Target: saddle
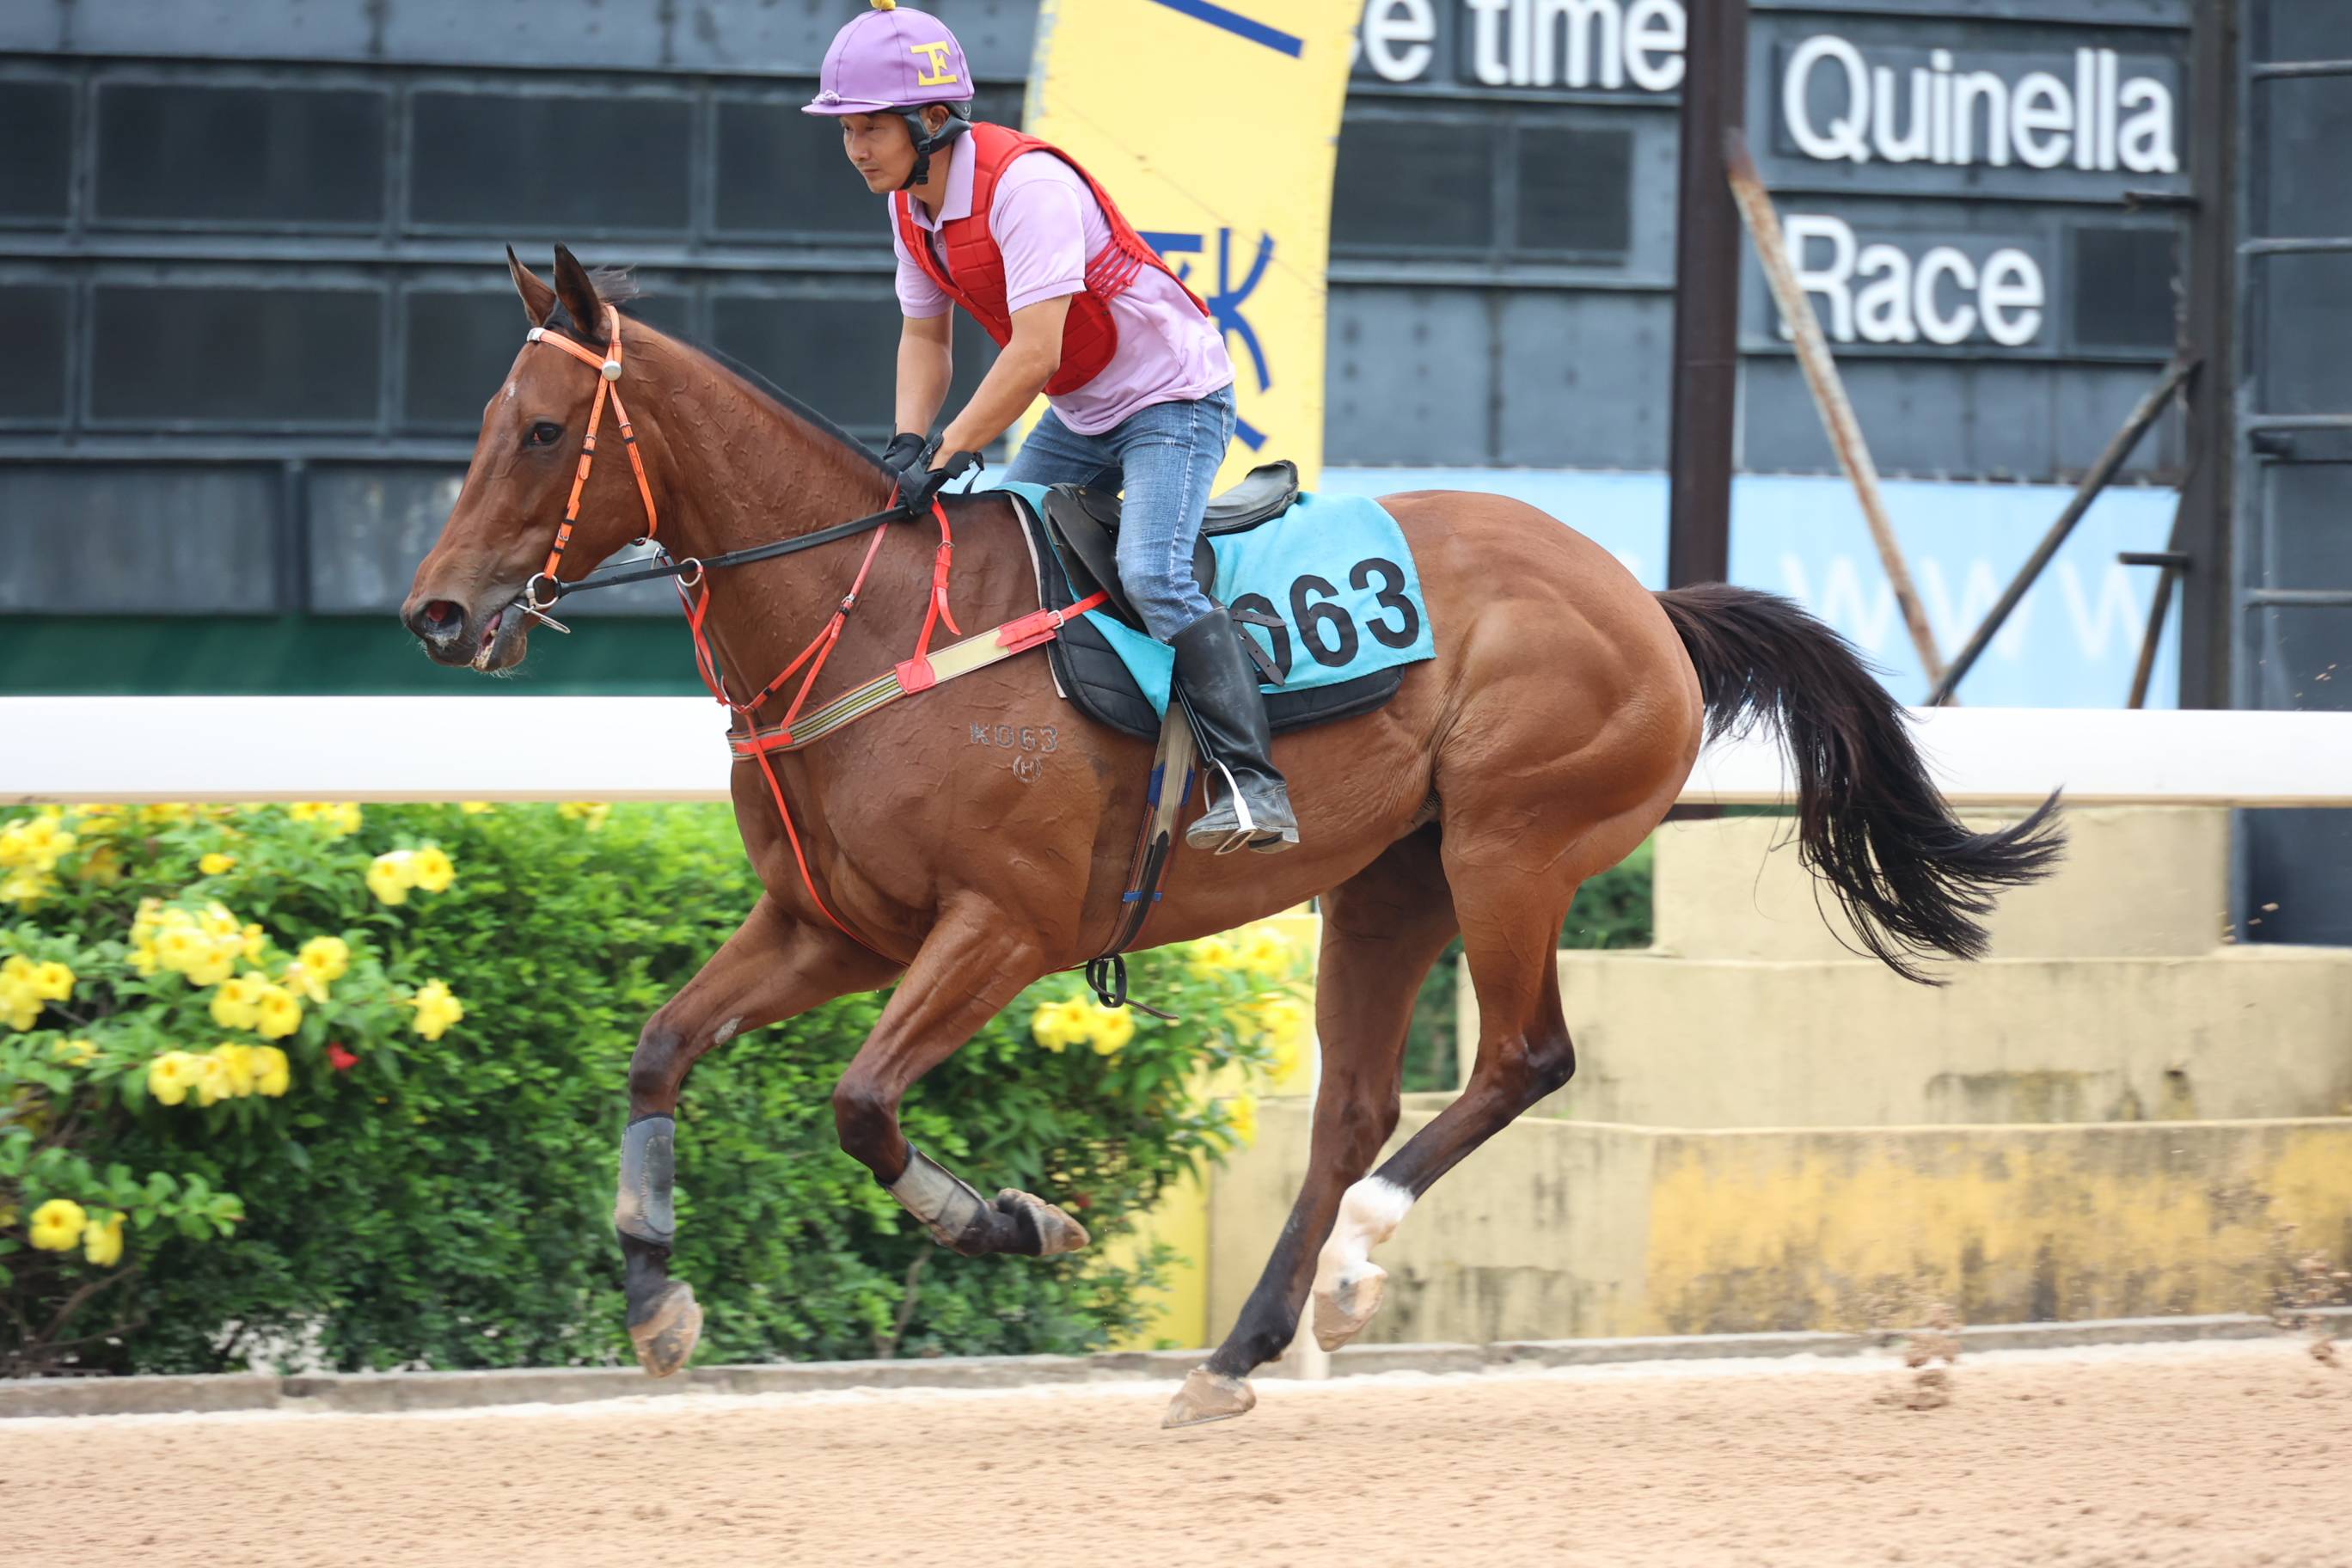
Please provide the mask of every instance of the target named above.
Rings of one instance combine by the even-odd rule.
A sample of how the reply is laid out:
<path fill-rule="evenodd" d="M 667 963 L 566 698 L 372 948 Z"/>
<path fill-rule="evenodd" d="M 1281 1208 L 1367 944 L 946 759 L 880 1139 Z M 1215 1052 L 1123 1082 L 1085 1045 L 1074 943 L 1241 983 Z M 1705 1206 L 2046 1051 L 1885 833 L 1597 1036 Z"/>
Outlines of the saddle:
<path fill-rule="evenodd" d="M 1122 502 L 1114 492 L 1064 484 L 1016 507 L 1040 564 L 1041 600 L 1044 610 L 1064 609 L 1100 590 L 1108 599 L 1102 611 L 1140 634 L 1142 624 L 1118 579 L 1116 540 Z M 1089 718 L 1134 736 L 1151 740 L 1161 733 L 1161 717 L 1143 694 L 1129 665 L 1105 633 L 1084 616 L 1071 619 L 1045 649 L 1058 689 Z M 1301 497 L 1296 464 L 1284 459 L 1261 465 L 1208 504 L 1193 564 L 1203 593 L 1214 602 L 1218 566 L 1209 541 L 1256 529 L 1290 510 Z M 1269 726 L 1276 734 L 1370 712 L 1382 706 L 1402 684 L 1402 668 L 1379 669 L 1351 681 L 1285 690 L 1255 638 L 1242 639 L 1265 678 Z M 1238 625 L 1280 626 L 1280 618 L 1227 605 Z"/>
<path fill-rule="evenodd" d="M 1042 510 L 1076 596 L 1083 598 L 1099 590 L 1108 595 L 1109 607 L 1122 622 L 1139 630 L 1144 627 L 1119 579 L 1117 563 L 1117 540 L 1123 503 L 1117 492 L 1073 486 L 1057 486 L 1049 489 Z M 1202 594 L 1213 595 L 1219 568 L 1209 542 L 1213 537 L 1248 531 L 1285 513 L 1299 498 L 1299 481 L 1295 463 L 1286 458 L 1255 467 L 1230 489 L 1208 501 L 1192 561 Z"/>

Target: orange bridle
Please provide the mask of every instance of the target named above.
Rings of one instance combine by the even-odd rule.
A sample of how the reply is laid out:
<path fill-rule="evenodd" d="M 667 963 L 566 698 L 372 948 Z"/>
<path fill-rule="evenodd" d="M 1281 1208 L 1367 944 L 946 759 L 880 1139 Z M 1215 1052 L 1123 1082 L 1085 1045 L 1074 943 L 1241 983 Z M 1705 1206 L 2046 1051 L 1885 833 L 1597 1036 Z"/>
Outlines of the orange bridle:
<path fill-rule="evenodd" d="M 564 513 L 544 565 L 524 586 L 522 606 L 528 614 L 559 630 L 568 630 L 545 613 L 559 595 L 540 596 L 539 586 L 542 579 L 553 584 L 576 524 L 582 498 L 593 464 L 604 410 L 609 398 L 647 517 L 647 530 L 632 543 L 644 544 L 656 539 L 659 521 L 643 460 L 617 384 L 623 374 L 623 348 L 618 310 L 608 303 L 602 308 L 609 332 L 608 351 L 601 359 L 591 350 L 541 326 L 529 332 L 529 342 L 552 345 L 600 373 L 583 444 Z"/>

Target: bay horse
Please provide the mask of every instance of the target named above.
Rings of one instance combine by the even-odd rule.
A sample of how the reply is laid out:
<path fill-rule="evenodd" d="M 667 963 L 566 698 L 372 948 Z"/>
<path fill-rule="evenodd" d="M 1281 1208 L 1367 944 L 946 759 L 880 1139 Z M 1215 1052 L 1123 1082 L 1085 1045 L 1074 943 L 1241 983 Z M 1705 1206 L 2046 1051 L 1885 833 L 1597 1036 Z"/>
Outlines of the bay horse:
<path fill-rule="evenodd" d="M 2045 874 L 2063 848 L 2054 799 L 1997 832 L 1969 831 L 1936 792 L 1897 705 L 1843 639 L 1787 599 L 1722 584 L 1649 592 L 1603 548 L 1532 506 L 1490 494 L 1427 490 L 1382 497 L 1417 558 L 1436 657 L 1411 666 L 1385 708 L 1278 740 L 1304 826 L 1297 850 L 1245 868 L 1180 846 L 1150 941 L 1183 942 L 1319 899 L 1323 921 L 1315 1012 L 1322 1061 L 1307 1178 L 1232 1332 L 1175 1395 L 1167 1426 L 1240 1415 L 1255 1403 L 1246 1374 L 1289 1345 L 1312 1292 L 1318 1337 L 1335 1347 L 1365 1326 L 1385 1278 L 1369 1256 L 1438 1178 L 1574 1072 L 1554 958 L 1558 933 L 1581 881 L 1616 864 L 1660 825 L 1708 733 L 1769 721 L 1792 751 L 1801 850 L 1871 952 L 1913 980 L 1931 957 L 1980 957 L 1993 894 Z M 1007 1188 L 992 1204 L 910 1146 L 898 1125 L 902 1097 L 1034 981 L 1093 958 L 1118 915 L 1152 748 L 1077 717 L 1056 693 L 1045 658 L 1018 656 L 882 710 L 805 749 L 736 764 L 731 793 L 741 838 L 765 889 L 737 931 L 646 1025 L 632 1058 L 617 1223 L 625 1262 L 629 1331 L 647 1373 L 670 1374 L 692 1353 L 701 1319 L 690 1285 L 670 1277 L 672 1121 L 683 1081 L 699 1057 L 741 1034 L 860 990 L 897 989 L 832 1095 L 840 1143 L 958 1252 L 1053 1253 L 1086 1245 L 1086 1232 L 1050 1202 Z M 443 534 L 418 568 L 401 616 L 436 661 L 497 672 L 522 661 L 534 620 L 520 598 L 542 569 L 570 580 L 652 528 L 681 563 L 814 531 L 889 507 L 893 476 L 820 414 L 612 308 L 626 287 L 556 247 L 553 287 L 508 257 L 532 333 L 487 405 L 471 465 Z M 782 692 L 745 701 L 841 604 L 859 543 L 846 541 L 709 575 L 703 633 L 732 707 L 735 725 L 781 715 Z M 1370 1166 L 1396 1125 L 1409 1015 L 1427 971 L 1458 932 L 1481 1020 L 1474 1066 L 1460 1095 L 1378 1169 Z M 834 623 L 833 667 L 859 680 L 902 660 L 933 599 L 933 546 L 899 522 L 878 533 L 856 615 Z M 1033 561 L 1008 496 L 980 491 L 944 501 L 956 538 L 951 602 L 966 624 L 996 625 L 1038 610 Z M 970 742 L 979 729 L 1056 727 L 1057 750 L 1025 761 Z M 585 436 L 612 392 L 631 460 L 590 467 Z"/>

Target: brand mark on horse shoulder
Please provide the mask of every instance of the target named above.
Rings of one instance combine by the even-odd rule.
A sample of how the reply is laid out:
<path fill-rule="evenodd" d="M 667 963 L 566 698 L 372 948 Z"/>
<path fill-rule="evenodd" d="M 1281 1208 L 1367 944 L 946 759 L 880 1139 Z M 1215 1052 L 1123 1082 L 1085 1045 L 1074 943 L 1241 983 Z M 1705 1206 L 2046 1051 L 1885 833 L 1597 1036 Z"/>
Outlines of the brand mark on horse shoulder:
<path fill-rule="evenodd" d="M 1057 728 L 1054 726 L 1017 726 L 1007 723 L 991 725 L 972 721 L 970 724 L 970 744 L 1042 754 L 1055 752 L 1058 744 Z"/>
<path fill-rule="evenodd" d="M 1025 753 L 1015 756 L 1012 761 L 1012 767 L 1015 776 L 1024 783 L 1034 783 L 1042 773 L 1044 760 L 1042 755 L 1032 753 Z"/>

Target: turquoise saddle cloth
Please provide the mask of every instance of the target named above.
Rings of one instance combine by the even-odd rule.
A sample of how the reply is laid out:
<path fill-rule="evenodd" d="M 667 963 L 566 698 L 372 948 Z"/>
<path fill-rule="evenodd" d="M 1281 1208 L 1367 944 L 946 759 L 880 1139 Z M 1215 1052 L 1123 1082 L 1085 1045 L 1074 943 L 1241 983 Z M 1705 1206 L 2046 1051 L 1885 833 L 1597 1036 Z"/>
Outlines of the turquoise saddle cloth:
<path fill-rule="evenodd" d="M 1218 567 L 1211 595 L 1226 606 L 1280 617 L 1280 628 L 1243 625 L 1284 679 L 1262 684 L 1276 730 L 1370 710 L 1391 694 L 1403 667 L 1435 657 L 1422 583 L 1409 546 L 1395 519 L 1370 498 L 1303 492 L 1289 510 L 1263 523 L 1209 540 Z M 1173 650 L 1103 609 L 1079 617 L 1090 637 L 1073 626 L 1063 634 L 1079 677 L 1074 684 L 1061 659 L 1055 667 L 1066 686 L 1108 684 L 1086 679 L 1082 656 L 1088 642 L 1106 644 L 1155 718 L 1165 715 L 1172 676 Z M 1049 580 L 1045 586 L 1049 607 L 1070 604 L 1067 579 L 1047 531 L 1038 521 L 1046 488 L 1025 483 L 993 487 L 1021 497 Z M 1139 715 L 1097 712 L 1097 717 L 1143 733 Z"/>

